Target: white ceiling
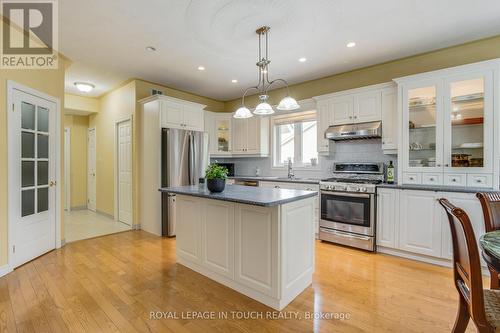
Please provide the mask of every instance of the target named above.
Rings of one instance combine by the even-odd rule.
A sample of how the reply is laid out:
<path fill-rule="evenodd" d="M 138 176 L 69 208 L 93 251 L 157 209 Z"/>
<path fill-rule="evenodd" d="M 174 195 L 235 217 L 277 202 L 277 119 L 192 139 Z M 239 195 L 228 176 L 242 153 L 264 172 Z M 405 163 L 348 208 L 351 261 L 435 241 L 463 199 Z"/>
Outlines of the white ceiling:
<path fill-rule="evenodd" d="M 263 25 L 270 25 L 270 78 L 282 77 L 293 83 L 304 81 L 481 38 L 500 34 L 500 1 L 496 0 L 281 0 L 159 0 L 140 1 L 135 0 L 65 0 L 59 2 L 61 51 L 76 63 L 67 70 L 66 89 L 75 93 L 73 82 L 84 81 L 97 85 L 93 95 L 98 95 L 130 77 L 137 77 L 198 94 L 223 100 L 239 97 L 247 86 L 257 84 L 257 37 L 255 29 Z M 347 41 L 356 41 L 357 47 L 346 48 Z M 156 47 L 157 52 L 149 52 L 144 49 L 149 45 Z M 200 64 L 207 68 L 203 72 L 196 70 Z M 299 57 L 307 57 L 307 62 L 298 62 Z M 237 84 L 231 83 L 232 78 L 239 80 Z"/>

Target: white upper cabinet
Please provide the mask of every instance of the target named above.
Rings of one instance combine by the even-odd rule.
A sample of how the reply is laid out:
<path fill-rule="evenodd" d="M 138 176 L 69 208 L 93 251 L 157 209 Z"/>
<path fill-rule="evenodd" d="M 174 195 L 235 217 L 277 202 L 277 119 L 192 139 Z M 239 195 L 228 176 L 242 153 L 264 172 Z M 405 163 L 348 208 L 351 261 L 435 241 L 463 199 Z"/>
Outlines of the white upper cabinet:
<path fill-rule="evenodd" d="M 399 84 L 400 103 L 399 107 L 402 113 L 402 142 L 399 152 L 400 163 L 403 173 L 400 179 L 427 179 L 426 173 L 431 173 L 442 179 L 444 184 L 453 186 L 498 187 L 498 171 L 494 167 L 494 130 L 496 126 L 493 115 L 499 111 L 494 102 L 498 95 L 494 88 L 499 66 L 498 60 L 485 62 L 402 78 L 395 81 Z M 408 177 L 409 173 L 415 177 Z"/>
<path fill-rule="evenodd" d="M 352 123 L 354 122 L 354 98 L 351 94 L 347 96 L 341 96 L 332 98 L 331 105 L 333 116 L 332 123 L 329 125 L 336 125 Z"/>
<path fill-rule="evenodd" d="M 204 131 L 204 108 L 207 106 L 163 95 L 154 95 L 141 100 L 141 103 L 146 103 L 156 101 L 158 104 L 158 115 L 159 113 L 161 127 L 166 128 L 173 128 L 197 131 Z"/>
<path fill-rule="evenodd" d="M 398 124 L 397 101 L 397 91 L 396 87 L 392 87 L 383 90 L 381 96 L 381 104 L 382 108 L 381 112 L 382 116 L 382 148 L 384 152 L 388 152 L 397 153 L 396 151 L 398 147 Z"/>
<path fill-rule="evenodd" d="M 317 148 L 319 153 L 325 153 L 329 152 L 329 141 L 325 137 L 325 133 L 329 126 L 336 125 L 351 124 L 378 121 L 383 119 L 383 134 L 388 133 L 384 136 L 387 140 L 383 147 L 384 150 L 389 150 L 391 154 L 398 147 L 397 124 L 396 102 L 397 97 L 395 84 L 391 82 L 353 89 L 320 96 L 314 97 L 317 103 L 317 116 L 318 122 L 317 131 Z"/>
<path fill-rule="evenodd" d="M 317 148 L 318 152 L 329 152 L 329 140 L 325 138 L 325 133 L 329 126 L 333 123 L 333 119 L 332 102 L 328 100 L 321 100 L 323 101 L 318 101 L 317 106 Z"/>
<path fill-rule="evenodd" d="M 381 104 L 381 91 L 379 90 L 358 94 L 354 96 L 354 105 L 353 116 L 354 122 L 368 122 L 381 120 L 382 115 L 381 114 L 382 105 Z"/>
<path fill-rule="evenodd" d="M 247 119 L 232 119 L 232 155 L 245 156 L 245 155 L 252 156 L 269 156 L 269 118 L 267 117 L 255 116 Z"/>

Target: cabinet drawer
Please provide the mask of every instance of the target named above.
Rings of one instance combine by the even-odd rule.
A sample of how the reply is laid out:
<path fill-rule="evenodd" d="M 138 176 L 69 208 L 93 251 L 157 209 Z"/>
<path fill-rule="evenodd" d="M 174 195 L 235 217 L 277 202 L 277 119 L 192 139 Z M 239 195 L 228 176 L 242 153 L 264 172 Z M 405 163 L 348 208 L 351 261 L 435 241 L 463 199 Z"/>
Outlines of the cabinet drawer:
<path fill-rule="evenodd" d="M 426 173 L 422 174 L 422 184 L 429 185 L 442 185 L 443 182 L 441 174 L 437 174 Z"/>
<path fill-rule="evenodd" d="M 467 185 L 467 181 L 466 174 L 445 174 L 444 177 L 444 185 L 449 186 L 465 186 Z"/>
<path fill-rule="evenodd" d="M 492 175 L 486 174 L 469 174 L 467 177 L 467 186 L 474 187 L 492 187 Z"/>
<path fill-rule="evenodd" d="M 417 173 L 404 173 L 403 176 L 403 183 L 408 184 L 421 184 L 421 174 Z"/>

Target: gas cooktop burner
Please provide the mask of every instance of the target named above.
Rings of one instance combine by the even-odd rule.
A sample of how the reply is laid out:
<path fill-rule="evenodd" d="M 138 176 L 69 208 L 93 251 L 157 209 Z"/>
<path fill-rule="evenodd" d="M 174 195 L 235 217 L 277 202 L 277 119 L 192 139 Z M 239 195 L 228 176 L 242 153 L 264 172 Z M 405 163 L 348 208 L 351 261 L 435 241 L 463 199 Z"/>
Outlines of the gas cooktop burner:
<path fill-rule="evenodd" d="M 382 183 L 382 180 L 378 179 L 368 179 L 340 178 L 331 178 L 323 180 L 323 182 L 334 182 L 347 183 L 366 184 L 378 184 Z"/>

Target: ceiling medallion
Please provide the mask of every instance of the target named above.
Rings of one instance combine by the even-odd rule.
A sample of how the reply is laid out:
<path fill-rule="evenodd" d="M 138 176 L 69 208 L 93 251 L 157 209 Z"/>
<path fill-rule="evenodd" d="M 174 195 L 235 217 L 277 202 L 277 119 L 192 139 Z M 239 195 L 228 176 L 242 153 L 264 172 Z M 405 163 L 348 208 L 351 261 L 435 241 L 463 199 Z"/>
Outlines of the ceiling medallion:
<path fill-rule="evenodd" d="M 268 92 L 270 87 L 277 82 L 281 82 L 285 84 L 287 91 L 287 96 L 282 99 L 277 107 L 278 110 L 286 110 L 286 111 L 298 109 L 300 106 L 294 98 L 290 97 L 288 84 L 286 80 L 278 78 L 271 81 L 269 79 L 269 66 L 270 62 L 268 54 L 268 34 L 271 27 L 265 26 L 255 30 L 259 37 L 259 57 L 256 65 L 259 69 L 259 81 L 257 85 L 246 89 L 242 97 L 242 104 L 236 111 L 233 117 L 241 119 L 245 118 L 249 118 L 253 116 L 253 114 L 260 115 L 269 115 L 274 113 L 274 110 L 268 102 L 269 98 Z M 245 95 L 252 90 L 257 90 L 259 94 L 260 102 L 255 109 L 253 113 L 245 106 Z M 264 42 L 264 53 L 262 50 L 262 37 L 265 37 Z"/>

